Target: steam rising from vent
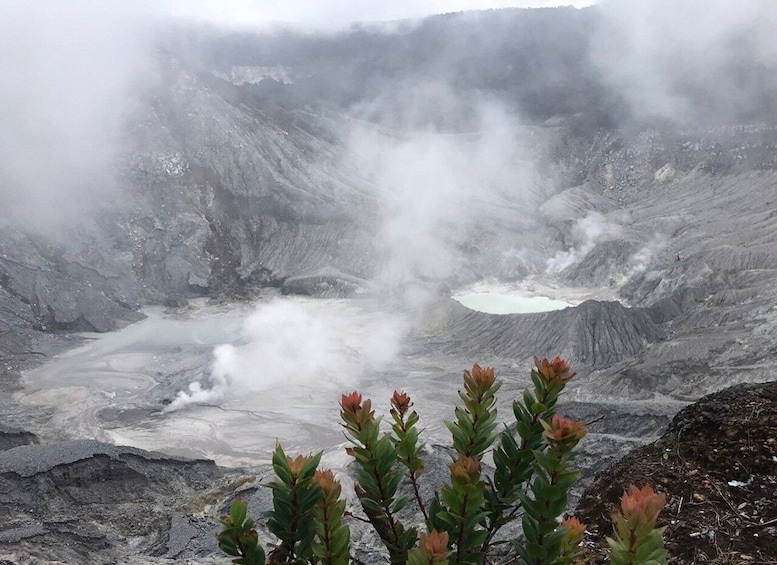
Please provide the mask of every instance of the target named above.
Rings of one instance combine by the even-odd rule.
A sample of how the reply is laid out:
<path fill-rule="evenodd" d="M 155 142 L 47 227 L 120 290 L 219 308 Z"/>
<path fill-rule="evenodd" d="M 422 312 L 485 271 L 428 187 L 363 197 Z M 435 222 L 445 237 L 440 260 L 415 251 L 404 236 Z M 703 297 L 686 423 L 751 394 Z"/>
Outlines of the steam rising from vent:
<path fill-rule="evenodd" d="M 571 230 L 575 243 L 570 249 L 559 251 L 552 257 L 547 260 L 546 267 L 549 273 L 559 273 L 581 262 L 599 243 L 618 238 L 623 237 L 623 228 L 619 225 L 612 222 L 603 215 L 597 212 L 590 212 L 586 217 L 577 221 Z M 655 234 L 650 240 L 629 257 L 618 260 L 614 257 L 610 269 L 611 273 L 621 284 L 633 276 L 646 270 L 655 257 L 665 250 L 668 244 L 666 236 L 662 234 Z"/>
<path fill-rule="evenodd" d="M 487 101 L 476 103 L 472 108 L 475 119 L 465 132 L 442 129 L 424 122 L 423 112 L 413 113 L 414 108 L 436 105 L 442 115 L 445 105 L 458 98 L 446 87 L 420 89 L 430 97 L 415 102 L 405 93 L 395 93 L 409 102 L 406 112 L 399 116 L 389 112 L 390 119 L 383 119 L 391 128 L 361 126 L 353 127 L 347 150 L 365 177 L 371 182 L 381 205 L 381 227 L 377 238 L 379 249 L 377 282 L 394 292 L 410 282 L 446 280 L 462 262 L 461 249 L 500 222 L 509 229 L 528 222 L 537 199 L 532 190 L 536 179 L 524 138 L 527 134 L 514 117 L 498 104 Z M 374 105 L 369 113 L 373 115 L 379 114 Z"/>
<path fill-rule="evenodd" d="M 270 393 L 291 397 L 314 390 L 320 392 L 330 389 L 336 392 L 355 386 L 365 372 L 381 370 L 396 358 L 407 325 L 402 319 L 385 313 L 365 311 L 345 302 L 323 301 L 293 301 L 285 299 L 262 305 L 246 320 L 243 331 L 244 345 L 225 344 L 215 347 L 210 382 L 193 382 L 187 391 L 181 391 L 166 410 L 174 411 L 191 404 L 210 404 Z"/>
<path fill-rule="evenodd" d="M 617 237 L 622 229 L 617 225 L 609 222 L 601 213 L 591 212 L 584 218 L 577 221 L 572 229 L 572 234 L 577 243 L 570 249 L 558 252 L 552 257 L 547 260 L 547 270 L 555 273 L 560 272 L 577 263 L 593 250 L 598 243 Z"/>
<path fill-rule="evenodd" d="M 629 260 L 629 269 L 626 275 L 626 280 L 637 274 L 645 271 L 650 264 L 657 255 L 666 249 L 668 242 L 666 236 L 657 233 L 648 243 L 637 251 Z"/>

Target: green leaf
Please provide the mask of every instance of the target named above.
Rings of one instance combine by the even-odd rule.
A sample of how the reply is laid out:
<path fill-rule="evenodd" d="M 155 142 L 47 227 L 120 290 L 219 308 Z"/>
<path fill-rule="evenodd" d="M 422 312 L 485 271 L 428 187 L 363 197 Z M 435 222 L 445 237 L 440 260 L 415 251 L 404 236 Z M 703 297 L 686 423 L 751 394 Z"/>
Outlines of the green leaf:
<path fill-rule="evenodd" d="M 236 499 L 232 504 L 230 510 L 230 518 L 233 524 L 242 524 L 246 517 L 247 513 L 247 506 L 246 502 L 240 499 Z"/>
<path fill-rule="evenodd" d="M 554 469 L 554 462 L 549 455 L 540 450 L 533 450 L 532 453 L 533 458 L 539 466 L 543 469 Z"/>
<path fill-rule="evenodd" d="M 392 497 L 396 494 L 399 485 L 404 477 L 402 473 L 397 472 L 393 472 L 385 477 L 384 484 L 384 496 L 387 498 Z"/>
<path fill-rule="evenodd" d="M 359 499 L 361 504 L 365 509 L 373 512 L 382 513 L 383 509 L 381 505 L 373 499 L 367 497 L 363 497 Z"/>
<path fill-rule="evenodd" d="M 407 565 L 428 565 L 429 561 L 427 558 L 425 553 L 419 548 L 415 548 L 408 553 L 408 558 Z"/>
<path fill-rule="evenodd" d="M 298 507 L 301 512 L 306 512 L 312 509 L 316 505 L 319 500 L 321 495 L 319 487 L 310 487 L 299 494 L 298 503 Z"/>
<path fill-rule="evenodd" d="M 639 545 L 635 553 L 635 558 L 641 563 L 651 561 L 660 561 L 662 558 L 666 559 L 666 551 L 661 547 L 656 548 L 654 544 L 647 543 Z M 663 544 L 662 540 L 659 540 L 659 544 Z"/>
<path fill-rule="evenodd" d="M 555 485 L 562 491 L 568 492 L 571 487 L 576 483 L 579 476 L 579 472 L 570 472 L 558 474 L 555 481 Z"/>
<path fill-rule="evenodd" d="M 520 557 L 522 561 L 519 562 L 523 563 L 527 563 L 527 564 L 531 562 L 531 557 L 528 552 L 527 548 L 517 540 L 512 540 L 511 542 L 516 552 Z"/>
<path fill-rule="evenodd" d="M 536 541 L 539 536 L 539 529 L 537 520 L 528 514 L 524 514 L 522 520 L 522 525 L 524 534 L 527 540 L 532 541 Z"/>
<path fill-rule="evenodd" d="M 484 543 L 488 536 L 488 532 L 483 530 L 479 530 L 472 532 L 468 541 L 467 546 L 471 548 L 478 547 Z"/>
<path fill-rule="evenodd" d="M 547 550 L 542 546 L 536 543 L 531 542 L 526 544 L 527 553 L 531 556 L 532 560 L 529 563 L 544 563 L 547 559 Z"/>
<path fill-rule="evenodd" d="M 532 383 L 534 384 L 536 396 L 541 397 L 543 392 L 545 389 L 544 383 L 540 375 L 536 371 L 532 371 L 531 376 Z M 531 406 L 528 402 L 526 406 Z"/>
<path fill-rule="evenodd" d="M 300 477 L 308 478 L 312 479 L 319 464 L 323 453 L 324 452 L 320 451 L 313 456 L 302 468 L 300 472 Z"/>
<path fill-rule="evenodd" d="M 238 550 L 236 542 L 233 538 L 229 537 L 224 537 L 218 536 L 219 547 L 223 551 L 228 555 L 233 556 L 239 556 L 240 554 Z"/>
<path fill-rule="evenodd" d="M 445 424 L 451 433 L 453 437 L 454 444 L 466 445 L 468 441 L 468 438 L 465 433 L 457 424 L 452 422 L 446 421 Z"/>
<path fill-rule="evenodd" d="M 339 527 L 332 532 L 332 547 L 338 551 L 341 551 L 348 548 L 350 537 L 350 532 L 348 528 L 344 527 Z"/>
<path fill-rule="evenodd" d="M 465 426 L 470 429 L 472 428 L 474 424 L 472 415 L 470 413 L 459 407 L 456 407 L 454 411 L 459 421 L 459 426 L 461 427 Z"/>
<path fill-rule="evenodd" d="M 547 505 L 547 511 L 548 515 L 555 517 L 553 518 L 560 516 L 564 511 L 567 505 L 567 496 L 563 496 L 563 497 L 557 500 L 552 502 Z"/>
<path fill-rule="evenodd" d="M 434 515 L 438 522 L 434 527 L 440 531 L 452 531 L 457 526 L 458 522 L 453 515 L 446 511 L 441 511 Z"/>
<path fill-rule="evenodd" d="M 560 545 L 561 541 L 567 533 L 568 528 L 563 527 L 559 527 L 545 538 L 545 547 L 552 547 L 558 545 L 560 550 Z"/>
<path fill-rule="evenodd" d="M 272 462 L 273 470 L 281 481 L 286 485 L 290 485 L 293 479 L 291 471 L 289 467 L 286 455 L 279 443 L 273 453 Z"/>
<path fill-rule="evenodd" d="M 460 494 L 453 488 L 446 486 L 441 489 L 440 494 L 448 507 L 454 512 L 458 512 L 461 505 L 461 501 Z"/>
<path fill-rule="evenodd" d="M 408 495 L 405 495 L 398 498 L 394 503 L 392 509 L 393 512 L 399 512 L 411 501 L 412 497 Z"/>

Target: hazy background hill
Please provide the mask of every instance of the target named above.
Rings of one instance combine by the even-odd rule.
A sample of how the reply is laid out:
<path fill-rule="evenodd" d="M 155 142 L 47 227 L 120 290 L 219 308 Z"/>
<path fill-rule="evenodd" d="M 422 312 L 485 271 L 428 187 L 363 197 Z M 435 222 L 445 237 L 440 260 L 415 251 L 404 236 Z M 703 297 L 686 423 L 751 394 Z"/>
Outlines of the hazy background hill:
<path fill-rule="evenodd" d="M 397 119 L 413 111 L 420 125 L 466 129 L 474 100 L 483 95 L 503 101 L 511 108 L 533 122 L 583 112 L 614 122 L 622 111 L 616 96 L 603 85 L 589 59 L 590 43 L 601 20 L 594 9 L 508 9 L 434 16 L 419 22 L 402 21 L 389 24 L 354 25 L 351 29 L 322 37 L 282 30 L 261 36 L 243 33 L 226 36 L 210 29 L 190 29 L 181 33 L 172 49 L 182 53 L 183 58 L 227 74 L 235 67 L 284 68 L 287 85 L 265 81 L 244 89 L 256 98 L 279 103 L 321 104 L 343 110 L 366 111 L 365 116 L 376 121 Z M 446 86 L 457 94 L 454 107 L 435 105 L 424 99 L 424 88 L 430 85 Z"/>

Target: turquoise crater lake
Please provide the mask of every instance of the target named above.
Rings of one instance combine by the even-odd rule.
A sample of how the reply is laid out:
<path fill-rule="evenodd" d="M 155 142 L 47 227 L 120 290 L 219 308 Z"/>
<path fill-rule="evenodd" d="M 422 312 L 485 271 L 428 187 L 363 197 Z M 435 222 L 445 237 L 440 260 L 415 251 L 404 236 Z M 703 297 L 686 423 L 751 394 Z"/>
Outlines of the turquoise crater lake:
<path fill-rule="evenodd" d="M 508 314 L 544 312 L 563 309 L 575 305 L 569 302 L 544 296 L 528 296 L 516 294 L 508 294 L 488 292 L 478 292 L 456 296 L 453 298 L 466 307 L 481 312 L 493 314 Z"/>

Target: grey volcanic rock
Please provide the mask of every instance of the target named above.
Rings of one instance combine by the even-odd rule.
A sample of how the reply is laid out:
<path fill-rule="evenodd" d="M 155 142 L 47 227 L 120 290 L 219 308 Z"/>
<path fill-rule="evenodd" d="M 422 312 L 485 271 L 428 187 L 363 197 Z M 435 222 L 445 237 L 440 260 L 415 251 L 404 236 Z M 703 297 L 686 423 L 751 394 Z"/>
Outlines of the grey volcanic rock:
<path fill-rule="evenodd" d="M 619 204 L 610 198 L 601 195 L 598 191 L 587 185 L 583 185 L 561 191 L 541 205 L 539 209 L 544 216 L 555 221 L 566 221 L 575 220 L 586 217 L 590 212 L 607 213 L 619 208 Z"/>
<path fill-rule="evenodd" d="M 285 278 L 328 266 L 351 276 L 366 277 L 371 267 L 369 241 L 365 223 L 356 211 L 375 208 L 353 173 L 338 167 L 343 148 L 337 121 L 305 109 L 248 106 L 235 100 L 242 89 L 207 75 L 194 73 L 172 59 L 164 61 L 165 88 L 152 94 L 147 112 L 137 116 L 138 126 L 133 134 L 136 151 L 128 156 L 128 187 L 138 198 L 134 213 L 125 222 L 140 253 L 136 259 L 141 281 L 150 292 L 222 295 L 242 295 L 252 286 L 279 286 Z"/>
<path fill-rule="evenodd" d="M 450 349 L 462 353 L 471 353 L 481 359 L 492 356 L 498 358 L 527 359 L 534 355 L 549 356 L 561 355 L 571 360 L 576 366 L 581 365 L 593 368 L 606 367 L 624 359 L 637 356 L 649 344 L 662 339 L 663 332 L 644 311 L 625 307 L 617 302 L 604 302 L 589 300 L 576 307 L 546 313 L 498 315 L 472 311 L 456 303 L 449 306 L 451 310 L 449 327 L 445 330 L 452 342 Z"/>
<path fill-rule="evenodd" d="M 8 450 L 19 446 L 39 443 L 38 437 L 33 433 L 23 430 L 0 425 L 0 451 Z"/>
<path fill-rule="evenodd" d="M 326 298 L 341 298 L 350 297 L 360 292 L 366 292 L 369 285 L 368 281 L 336 272 L 330 269 L 325 269 L 315 273 L 293 276 L 285 279 L 281 288 L 283 294 L 298 294 Z"/>
<path fill-rule="evenodd" d="M 629 261 L 639 249 L 639 244 L 621 239 L 614 239 L 599 243 L 590 251 L 586 254 L 583 260 L 567 268 L 564 272 L 564 278 L 570 285 L 585 287 L 614 287 L 618 285 L 630 268 Z"/>
<path fill-rule="evenodd" d="M 30 320 L 36 330 L 55 330 L 108 331 L 143 318 L 131 309 L 137 306 L 137 297 L 134 293 L 132 280 L 127 272 L 116 272 L 94 265 L 85 265 L 82 258 L 66 252 L 66 247 L 45 238 L 23 233 L 9 226 L 0 227 L 0 282 L 4 302 L 13 311 L 20 311 L 22 319 Z M 104 256 L 111 257 L 106 251 Z"/>
<path fill-rule="evenodd" d="M 142 304 L 157 303 L 180 307 L 189 297 L 243 298 L 265 285 L 279 287 L 289 278 L 285 291 L 340 296 L 350 294 L 373 274 L 372 227 L 367 216 L 375 207 L 355 172 L 340 166 L 343 147 L 338 119 L 305 109 L 271 108 L 267 111 L 235 102 L 236 87 L 189 71 L 172 59 L 161 62 L 166 79 L 165 87 L 148 95 L 147 103 L 139 109 L 125 149 L 120 176 L 120 197 L 111 210 L 95 209 L 57 233 L 39 234 L 11 218 L 0 218 L 0 351 L 6 360 L 28 356 L 36 332 L 110 331 L 143 318 L 137 311 Z M 7 371 L 14 380 L 19 368 Z"/>
<path fill-rule="evenodd" d="M 57 560 L 69 563 L 104 563 L 111 559 L 124 559 L 136 553 L 159 553 L 159 548 L 182 553 L 182 518 L 169 519 L 172 512 L 185 509 L 191 536 L 210 541 L 207 553 L 213 553 L 215 521 L 190 515 L 206 506 L 208 499 L 229 474 L 208 461 L 191 461 L 86 440 L 34 446 L 20 446 L 0 453 L 0 498 L 5 509 L 0 531 L 3 548 L 1 552 L 27 556 L 20 562 L 29 563 L 35 558 L 51 562 Z"/>
<path fill-rule="evenodd" d="M 183 462 L 184 460 L 127 447 L 120 447 L 102 443 L 94 440 L 75 440 L 61 443 L 49 443 L 35 446 L 23 445 L 16 448 L 3 451 L 0 455 L 0 473 L 12 473 L 21 477 L 28 478 L 41 473 L 50 472 L 53 468 L 63 465 L 68 465 L 97 456 L 104 456 L 109 459 L 117 461 L 138 456 L 150 461 L 174 461 Z M 212 462 L 203 462 L 212 466 Z"/>

